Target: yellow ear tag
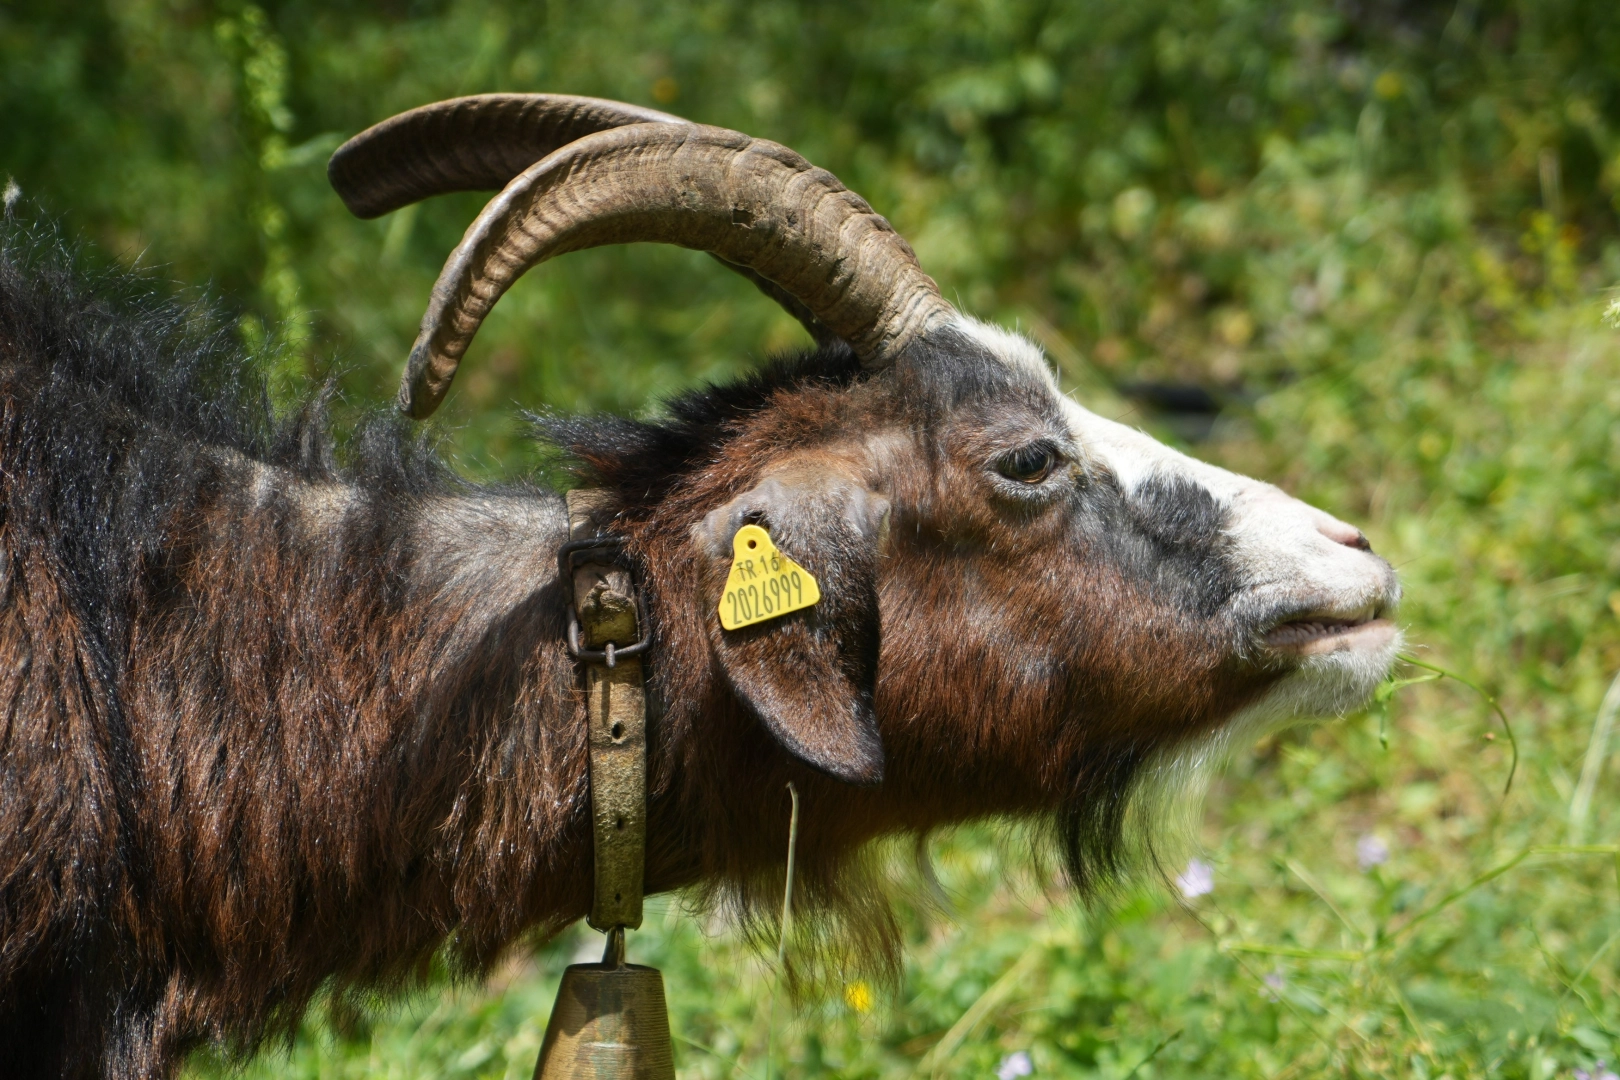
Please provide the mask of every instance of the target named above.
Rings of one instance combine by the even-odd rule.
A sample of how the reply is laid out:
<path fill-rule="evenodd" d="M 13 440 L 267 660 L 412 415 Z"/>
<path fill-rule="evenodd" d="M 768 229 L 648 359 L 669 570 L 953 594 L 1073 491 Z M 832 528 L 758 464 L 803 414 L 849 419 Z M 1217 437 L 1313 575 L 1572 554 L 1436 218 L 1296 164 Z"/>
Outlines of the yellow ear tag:
<path fill-rule="evenodd" d="M 720 624 L 728 631 L 769 620 L 816 604 L 820 598 L 819 584 L 808 571 L 779 551 L 764 528 L 749 523 L 738 530 L 734 538 L 734 557 L 725 591 L 719 607 Z"/>

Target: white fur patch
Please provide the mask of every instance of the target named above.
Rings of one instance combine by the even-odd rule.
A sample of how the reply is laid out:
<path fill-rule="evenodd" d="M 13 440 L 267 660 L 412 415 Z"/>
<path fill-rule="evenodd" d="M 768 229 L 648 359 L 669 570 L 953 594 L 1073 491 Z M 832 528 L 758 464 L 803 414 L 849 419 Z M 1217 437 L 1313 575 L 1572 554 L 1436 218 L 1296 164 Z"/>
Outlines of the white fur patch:
<path fill-rule="evenodd" d="M 566 518 L 560 500 L 540 500 L 528 495 L 494 496 L 474 497 L 436 497 L 423 502 L 416 516 L 415 533 L 421 577 L 436 584 L 442 594 L 463 593 L 481 596 L 499 607 L 509 606 L 556 576 L 556 549 L 566 538 Z"/>
<path fill-rule="evenodd" d="M 351 486 L 337 483 L 315 483 L 299 479 L 290 470 L 256 461 L 234 451 L 214 450 L 220 459 L 233 468 L 247 469 L 249 477 L 248 488 L 250 509 L 261 510 L 278 496 L 286 498 L 298 511 L 300 528 L 312 538 L 324 535 L 339 525 L 345 514 L 357 503 L 357 494 Z"/>
<path fill-rule="evenodd" d="M 1198 818 L 1211 781 L 1233 758 L 1263 737 L 1313 717 L 1336 716 L 1362 705 L 1386 675 L 1403 642 L 1398 633 L 1386 649 L 1357 654 L 1308 657 L 1302 666 L 1210 734 L 1157 755 L 1143 771 L 1131 796 L 1127 841 L 1136 856 L 1150 854 L 1162 871 L 1196 848 Z"/>
<path fill-rule="evenodd" d="M 1022 335 L 960 314 L 951 325 L 952 329 L 978 343 L 997 359 L 1023 374 L 1049 386 L 1055 395 L 1060 393 L 1051 368 L 1039 346 Z"/>
<path fill-rule="evenodd" d="M 468 497 L 437 496 L 425 499 L 414 507 L 412 540 L 416 555 L 411 577 L 420 587 L 433 590 L 443 602 L 460 604 L 469 616 L 463 624 L 475 628 L 482 624 L 474 615 L 508 609 L 556 577 L 556 550 L 566 537 L 566 516 L 561 499 L 517 494 Z M 363 507 L 366 497 L 352 485 L 303 481 L 287 469 L 253 461 L 233 451 L 219 451 L 226 463 L 246 470 L 249 508 L 260 511 L 279 497 L 295 509 L 300 533 L 313 544 L 337 544 L 346 515 Z"/>

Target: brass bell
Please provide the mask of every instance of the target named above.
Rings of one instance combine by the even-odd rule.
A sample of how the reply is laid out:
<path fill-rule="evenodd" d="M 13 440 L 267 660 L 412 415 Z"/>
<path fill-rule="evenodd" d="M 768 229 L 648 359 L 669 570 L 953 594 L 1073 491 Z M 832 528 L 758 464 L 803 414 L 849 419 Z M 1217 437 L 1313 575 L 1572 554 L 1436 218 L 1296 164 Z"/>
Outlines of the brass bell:
<path fill-rule="evenodd" d="M 661 973 L 654 968 L 625 963 L 624 928 L 615 926 L 609 933 L 603 959 L 599 964 L 575 964 L 565 969 L 534 1072 L 534 1080 L 674 1080 L 670 1027 Z"/>

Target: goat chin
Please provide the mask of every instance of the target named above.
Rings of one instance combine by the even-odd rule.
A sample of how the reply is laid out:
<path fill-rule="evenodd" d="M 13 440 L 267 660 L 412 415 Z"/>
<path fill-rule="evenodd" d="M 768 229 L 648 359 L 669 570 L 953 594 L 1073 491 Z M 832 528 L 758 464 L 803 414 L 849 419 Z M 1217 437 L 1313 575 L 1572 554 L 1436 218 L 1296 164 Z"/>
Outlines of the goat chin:
<path fill-rule="evenodd" d="M 1168 881 L 1171 871 L 1199 846 L 1197 839 L 1205 801 L 1212 780 L 1236 758 L 1266 736 L 1303 724 L 1337 720 L 1365 705 L 1378 685 L 1388 677 L 1403 646 L 1403 633 L 1393 629 L 1371 646 L 1306 656 L 1295 671 L 1213 731 L 1159 751 L 1141 774 L 1132 795 L 1124 844 L 1127 864 L 1145 867 Z"/>

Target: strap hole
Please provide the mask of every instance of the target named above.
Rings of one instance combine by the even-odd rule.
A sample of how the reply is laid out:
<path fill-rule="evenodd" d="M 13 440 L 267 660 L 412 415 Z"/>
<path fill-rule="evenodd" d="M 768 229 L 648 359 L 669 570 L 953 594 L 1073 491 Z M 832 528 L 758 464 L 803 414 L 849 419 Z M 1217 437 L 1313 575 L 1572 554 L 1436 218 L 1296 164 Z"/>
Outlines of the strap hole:
<path fill-rule="evenodd" d="M 610 732 L 611 738 L 616 741 L 622 738 L 624 734 L 624 726 L 622 722 L 615 721 L 612 725 Z"/>

